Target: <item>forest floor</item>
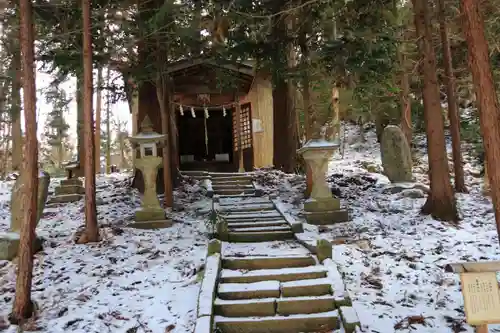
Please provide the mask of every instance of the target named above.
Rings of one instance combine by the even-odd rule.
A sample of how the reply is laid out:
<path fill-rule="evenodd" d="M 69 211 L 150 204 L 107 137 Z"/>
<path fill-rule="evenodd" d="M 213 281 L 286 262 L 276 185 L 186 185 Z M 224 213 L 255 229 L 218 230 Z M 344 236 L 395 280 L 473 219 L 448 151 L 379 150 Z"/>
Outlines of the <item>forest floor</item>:
<path fill-rule="evenodd" d="M 333 226 L 319 227 L 305 224 L 305 233 L 299 236 L 304 242 L 311 242 L 320 237 L 335 241 L 334 258 L 339 263 L 354 304 L 366 332 L 378 333 L 401 332 L 452 333 L 473 331 L 464 321 L 463 304 L 458 275 L 444 272 L 444 266 L 448 263 L 465 260 L 500 260 L 500 253 L 491 202 L 481 194 L 482 181 L 479 175 L 479 167 L 470 156 L 465 155 L 465 167 L 470 193 L 457 195 L 462 220 L 458 228 L 418 214 L 426 195 L 419 189 L 394 191 L 381 171 L 379 149 L 372 131 L 367 133 L 365 142 L 361 141 L 355 129 L 348 127 L 344 156 L 338 156 L 331 162 L 329 181 L 351 212 L 352 221 Z M 132 213 L 139 205 L 138 193 L 128 188 L 127 174 L 98 177 L 99 219 L 104 240 L 100 244 L 75 245 L 72 237 L 85 221 L 81 203 L 46 209 L 37 231 L 39 235 L 47 239 L 43 251 L 36 256 L 33 297 L 38 307 L 37 318 L 28 324 L 31 332 L 56 333 L 63 332 L 192 333 L 196 314 L 196 306 L 207 241 L 205 223 L 210 203 L 196 183 L 184 182 L 175 194 L 176 205 L 170 214 L 175 222 L 173 228 L 151 231 L 124 228 Z M 305 185 L 304 177 L 266 170 L 256 174 L 266 192 L 278 194 L 291 213 L 300 219 Z M 0 260 L 0 331 L 17 332 L 14 326 L 9 327 L 5 318 L 12 306 L 15 283 L 15 265 Z M 0 231 L 8 229 L 10 190 L 13 182 L 2 182 L 0 186 Z M 419 143 L 416 156 L 415 178 L 425 185 L 427 168 L 424 139 Z M 500 326 L 492 326 L 489 332 L 500 332 Z"/>

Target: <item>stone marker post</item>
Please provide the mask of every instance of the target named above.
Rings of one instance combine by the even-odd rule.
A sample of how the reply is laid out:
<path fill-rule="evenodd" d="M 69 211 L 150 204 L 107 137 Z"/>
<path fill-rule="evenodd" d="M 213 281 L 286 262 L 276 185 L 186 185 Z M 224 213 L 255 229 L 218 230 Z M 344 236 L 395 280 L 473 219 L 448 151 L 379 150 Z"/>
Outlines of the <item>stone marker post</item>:
<path fill-rule="evenodd" d="M 22 207 L 22 188 L 24 185 L 25 176 L 21 175 L 16 181 L 12 189 L 10 206 L 11 216 L 11 222 L 9 231 L 0 233 L 0 260 L 12 260 L 17 254 L 19 245 L 21 224 L 23 223 L 23 213 L 24 207 Z M 48 195 L 48 190 L 50 182 L 50 175 L 44 171 L 39 172 L 38 184 L 37 203 L 36 227 L 42 215 Z M 35 253 L 41 249 L 41 239 L 36 236 L 34 247 Z"/>
<path fill-rule="evenodd" d="M 165 212 L 161 206 L 157 196 L 156 187 L 156 181 L 158 170 L 161 167 L 163 159 L 158 155 L 158 145 L 166 140 L 166 135 L 160 134 L 153 131 L 151 121 L 147 115 L 141 124 L 141 132 L 128 138 L 134 147 L 139 148 L 140 156 L 135 159 L 135 167 L 140 170 L 143 176 L 144 184 L 144 193 L 142 197 L 142 204 L 141 209 L 135 212 L 135 222 L 130 225 L 132 227 L 146 229 L 164 228 L 172 226 L 172 221 L 166 218 Z"/>
<path fill-rule="evenodd" d="M 334 151 L 340 147 L 339 143 L 329 142 L 322 139 L 311 139 L 301 148 L 297 152 L 302 155 L 305 161 L 310 168 L 312 173 L 312 191 L 309 199 L 305 201 L 304 208 L 307 221 L 312 224 L 332 224 L 336 222 L 343 222 L 349 219 L 347 210 L 341 208 L 340 201 L 338 198 L 333 198 L 326 180 L 326 175 L 328 167 L 329 161 L 333 155 Z"/>

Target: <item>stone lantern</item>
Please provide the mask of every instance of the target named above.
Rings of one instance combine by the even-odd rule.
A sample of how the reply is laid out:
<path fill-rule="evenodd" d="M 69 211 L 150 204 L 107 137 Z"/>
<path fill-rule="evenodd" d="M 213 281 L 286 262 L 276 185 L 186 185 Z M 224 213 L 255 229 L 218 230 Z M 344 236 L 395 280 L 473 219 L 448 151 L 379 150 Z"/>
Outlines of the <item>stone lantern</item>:
<path fill-rule="evenodd" d="M 310 197 L 304 204 L 304 209 L 307 223 L 321 225 L 348 221 L 349 218 L 347 210 L 341 208 L 340 199 L 333 197 L 330 189 L 326 181 L 326 175 L 329 162 L 334 153 L 341 145 L 337 142 L 330 142 L 323 139 L 311 139 L 301 148 L 296 153 L 301 154 L 312 173 L 312 191 Z"/>
<path fill-rule="evenodd" d="M 140 132 L 137 134 L 128 138 L 134 148 L 139 150 L 141 156 L 136 158 L 135 163 L 135 167 L 139 169 L 142 173 L 144 182 L 144 193 L 142 197 L 142 202 L 141 209 L 135 212 L 135 221 L 131 226 L 136 228 L 149 229 L 171 227 L 172 221 L 166 218 L 165 211 L 161 206 L 157 196 L 156 187 L 156 181 L 158 170 L 162 164 L 162 158 L 158 156 L 158 150 L 166 140 L 166 135 L 157 133 L 153 131 L 151 120 L 146 116 L 141 124 Z"/>

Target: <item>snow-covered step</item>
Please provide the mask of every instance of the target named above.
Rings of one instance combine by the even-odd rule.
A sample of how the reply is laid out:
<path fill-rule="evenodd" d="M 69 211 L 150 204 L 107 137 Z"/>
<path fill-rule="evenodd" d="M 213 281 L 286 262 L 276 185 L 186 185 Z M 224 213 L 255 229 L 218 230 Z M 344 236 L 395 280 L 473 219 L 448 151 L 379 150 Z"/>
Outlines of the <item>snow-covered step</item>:
<path fill-rule="evenodd" d="M 313 256 L 294 255 L 289 256 L 247 256 L 242 258 L 238 257 L 227 257 L 223 258 L 222 268 L 236 270 L 246 270 L 269 269 L 275 269 L 295 267 L 305 267 L 315 265 L 316 262 Z"/>
<path fill-rule="evenodd" d="M 303 314 L 317 313 L 324 312 L 332 311 L 335 309 L 334 296 L 330 295 L 325 295 L 321 296 L 312 296 L 292 297 L 280 298 L 276 299 L 276 312 L 280 315 Z"/>
<path fill-rule="evenodd" d="M 251 193 L 253 194 L 242 194 L 234 195 L 222 194 L 218 194 L 219 196 L 219 198 L 252 198 L 256 196 L 255 193 Z"/>
<path fill-rule="evenodd" d="M 286 220 L 280 219 L 282 220 L 274 220 L 262 221 L 256 220 L 249 222 L 228 222 L 228 227 L 232 229 L 244 228 L 255 227 L 260 227 L 281 226 L 289 226 Z"/>
<path fill-rule="evenodd" d="M 224 217 L 227 219 L 247 219 L 268 218 L 277 218 L 275 217 L 283 218 L 283 216 L 278 212 L 274 210 L 272 211 L 250 211 L 246 212 L 244 211 L 234 212 L 236 213 L 226 212 L 224 213 Z"/>
<path fill-rule="evenodd" d="M 248 189 L 242 189 L 238 188 L 232 189 L 233 188 L 229 188 L 225 189 L 221 189 L 215 190 L 214 188 L 214 193 L 224 195 L 246 194 L 254 194 L 255 192 L 256 191 L 252 188 Z"/>
<path fill-rule="evenodd" d="M 221 211 L 228 211 L 236 213 L 239 212 L 249 212 L 262 211 L 266 211 L 275 210 L 275 206 L 271 203 L 269 204 L 240 204 L 232 206 L 228 206 L 220 207 Z"/>
<path fill-rule="evenodd" d="M 254 299 L 271 298 L 275 298 L 280 296 L 280 285 L 279 281 L 274 281 L 270 280 L 268 281 L 263 281 L 251 283 L 220 283 L 218 289 L 217 295 L 220 299 L 225 300 Z"/>
<path fill-rule="evenodd" d="M 230 224 L 254 223 L 277 223 L 279 222 L 284 223 L 288 223 L 284 218 L 280 216 L 262 217 L 239 218 L 234 219 L 227 215 L 224 215 L 226 221 Z"/>
<path fill-rule="evenodd" d="M 266 198 L 253 197 L 251 198 L 242 198 L 226 199 L 220 200 L 219 204 L 222 206 L 244 205 L 249 204 L 272 204 L 272 201 Z"/>
<path fill-rule="evenodd" d="M 238 228 L 234 229 L 229 226 L 229 232 L 234 231 L 242 233 L 255 232 L 275 232 L 279 231 L 286 232 L 292 231 L 289 225 L 285 225 L 283 226 L 269 226 L 265 227 L 259 226 L 250 227 L 242 228 Z"/>
<path fill-rule="evenodd" d="M 228 238 L 230 242 L 245 242 L 249 243 L 258 242 L 267 242 L 271 241 L 282 240 L 293 239 L 294 233 L 289 228 L 289 231 L 251 231 L 239 232 L 239 229 L 237 229 L 232 231 L 228 232 Z"/>
<path fill-rule="evenodd" d="M 332 291 L 331 286 L 331 281 L 327 278 L 321 278 L 317 279 L 310 279 L 291 281 L 281 283 L 281 296 L 284 297 L 313 296 L 319 296 L 331 294 Z"/>
<path fill-rule="evenodd" d="M 318 332 L 324 332 L 340 328 L 340 320 L 338 311 L 333 311 L 310 314 L 303 314 L 284 316 L 262 317 L 229 317 L 215 316 L 215 327 L 223 333 L 291 333 Z"/>
<path fill-rule="evenodd" d="M 276 298 L 253 299 L 233 300 L 224 300 L 217 298 L 214 303 L 214 310 L 216 314 L 226 317 L 243 317 L 266 316 L 274 316 L 276 313 Z"/>
<path fill-rule="evenodd" d="M 215 183 L 217 184 L 213 185 L 214 190 L 217 189 L 232 188 L 230 189 L 241 188 L 253 188 L 253 185 L 249 184 L 242 184 L 238 183 L 234 184 L 220 183 Z"/>
<path fill-rule="evenodd" d="M 318 265 L 316 266 L 299 267 L 275 269 L 265 269 L 245 271 L 241 270 L 234 270 L 224 269 L 221 271 L 220 280 L 225 283 L 247 283 L 270 280 L 275 280 L 285 282 L 299 280 L 318 279 L 327 277 L 327 269 L 322 266 Z"/>

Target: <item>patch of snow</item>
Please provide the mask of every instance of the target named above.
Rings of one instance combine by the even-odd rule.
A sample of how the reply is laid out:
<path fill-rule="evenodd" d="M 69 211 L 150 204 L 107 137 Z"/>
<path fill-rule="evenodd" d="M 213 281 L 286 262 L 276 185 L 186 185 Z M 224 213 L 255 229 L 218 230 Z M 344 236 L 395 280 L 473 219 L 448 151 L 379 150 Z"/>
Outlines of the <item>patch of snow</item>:
<path fill-rule="evenodd" d="M 258 291 L 268 291 L 279 290 L 280 286 L 280 281 L 275 281 L 269 280 L 265 281 L 250 283 L 223 283 L 219 284 L 218 290 L 219 294 L 235 292 Z"/>

